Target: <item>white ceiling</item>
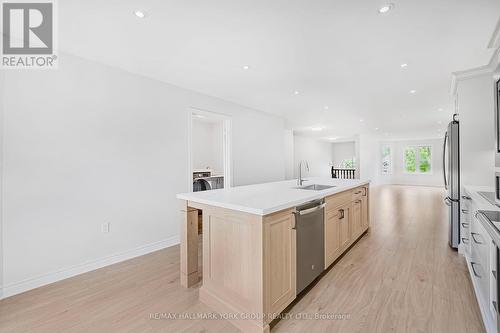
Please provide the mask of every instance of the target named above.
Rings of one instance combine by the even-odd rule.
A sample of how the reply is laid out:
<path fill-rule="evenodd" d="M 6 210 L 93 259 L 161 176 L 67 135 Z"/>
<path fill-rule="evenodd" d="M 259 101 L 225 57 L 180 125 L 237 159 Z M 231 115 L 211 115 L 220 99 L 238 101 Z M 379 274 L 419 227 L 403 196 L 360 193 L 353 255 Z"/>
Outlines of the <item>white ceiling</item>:
<path fill-rule="evenodd" d="M 429 137 L 442 132 L 454 108 L 449 93 L 451 72 L 487 64 L 493 52 L 487 45 L 499 17 L 500 1 L 496 0 L 391 0 L 396 6 L 388 15 L 380 15 L 377 10 L 385 1 L 373 0 L 340 1 L 334 0 L 215 0 L 211 1 L 175 0 L 65 0 L 59 2 L 59 48 L 64 51 L 267 112 L 286 117 L 294 129 L 308 132 L 317 137 L 337 136 L 341 137 L 369 131 L 390 137 L 402 136 Z M 132 13 L 138 9 L 146 11 L 146 18 L 140 20 Z M 310 132 L 311 125 L 325 127 L 322 131 Z M 403 63 L 409 64 L 405 70 L 399 66 Z"/>

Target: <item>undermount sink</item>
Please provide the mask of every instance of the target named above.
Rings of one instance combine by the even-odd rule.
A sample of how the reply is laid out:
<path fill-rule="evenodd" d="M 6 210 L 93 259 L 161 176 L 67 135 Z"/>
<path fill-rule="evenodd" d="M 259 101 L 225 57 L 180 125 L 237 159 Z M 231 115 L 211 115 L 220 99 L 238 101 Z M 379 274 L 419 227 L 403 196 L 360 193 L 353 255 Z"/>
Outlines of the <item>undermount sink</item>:
<path fill-rule="evenodd" d="M 332 188 L 336 186 L 325 185 L 317 184 L 312 184 L 310 185 L 309 185 L 301 187 L 296 187 L 296 189 L 310 190 L 319 191 Z"/>

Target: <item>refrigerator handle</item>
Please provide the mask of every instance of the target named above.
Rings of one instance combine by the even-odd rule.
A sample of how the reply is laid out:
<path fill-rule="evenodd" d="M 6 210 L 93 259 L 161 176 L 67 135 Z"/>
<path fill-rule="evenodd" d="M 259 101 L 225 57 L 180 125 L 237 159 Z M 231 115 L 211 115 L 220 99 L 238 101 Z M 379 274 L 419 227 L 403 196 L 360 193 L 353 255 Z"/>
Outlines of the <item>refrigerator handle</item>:
<path fill-rule="evenodd" d="M 448 136 L 448 131 L 447 133 L 446 131 L 445 136 L 443 143 L 443 176 L 445 188 L 447 190 L 448 188 L 446 170 L 446 164 L 445 166 L 446 158 L 446 147 Z"/>

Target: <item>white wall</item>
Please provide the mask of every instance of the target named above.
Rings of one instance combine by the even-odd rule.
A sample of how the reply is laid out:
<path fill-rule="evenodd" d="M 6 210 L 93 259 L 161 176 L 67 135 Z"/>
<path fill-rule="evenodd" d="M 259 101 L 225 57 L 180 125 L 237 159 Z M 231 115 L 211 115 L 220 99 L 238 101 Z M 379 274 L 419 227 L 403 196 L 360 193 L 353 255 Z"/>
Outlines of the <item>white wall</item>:
<path fill-rule="evenodd" d="M 294 136 L 294 177 L 298 177 L 298 164 L 300 160 L 307 160 L 309 167 L 309 172 L 306 171 L 305 167 L 303 168 L 302 173 L 303 177 L 311 176 L 316 177 L 331 177 L 332 147 L 331 143 L 311 138 L 295 135 Z"/>
<path fill-rule="evenodd" d="M 294 178 L 294 164 L 295 166 L 294 157 L 294 137 L 293 130 L 287 129 L 284 132 L 285 165 L 285 179 L 289 180 L 293 178 Z"/>
<path fill-rule="evenodd" d="M 461 172 L 461 185 L 494 186 L 495 146 L 494 123 L 494 83 L 492 75 L 488 74 L 459 81 L 457 85 L 457 96 L 459 112 L 460 128 L 460 150 Z"/>
<path fill-rule="evenodd" d="M 204 169 L 208 168 L 213 170 L 214 174 L 224 174 L 223 137 L 223 126 L 222 122 L 210 122 L 193 119 L 192 128 L 192 157 L 193 169 Z"/>
<path fill-rule="evenodd" d="M 335 142 L 331 144 L 332 148 L 332 159 L 335 167 L 341 167 L 343 161 L 349 159 L 356 158 L 355 143 L 354 141 L 350 142 Z"/>
<path fill-rule="evenodd" d="M 434 139 L 394 141 L 382 141 L 378 146 L 377 152 L 378 156 L 377 168 L 378 176 L 381 183 L 389 184 L 412 185 L 435 186 L 444 186 L 443 177 L 442 152 L 443 139 L 439 138 L 432 138 Z M 429 174 L 409 174 L 404 171 L 404 152 L 406 147 L 416 145 L 430 145 L 432 148 L 432 160 L 431 164 L 432 172 Z M 381 151 L 383 145 L 387 145 L 391 147 L 392 159 L 392 175 L 382 175 L 380 166 L 381 160 Z"/>
<path fill-rule="evenodd" d="M 4 110 L 3 228 L 4 292 L 8 295 L 129 257 L 173 244 L 178 241 L 180 216 L 176 193 L 189 191 L 188 180 L 188 128 L 190 107 L 226 114 L 232 117 L 232 160 L 234 185 L 284 180 L 284 120 L 231 103 L 75 57 L 61 54 L 58 70 L 6 71 L 3 102 Z M 103 222 L 111 222 L 111 233 L 100 233 Z"/>
<path fill-rule="evenodd" d="M 379 153 L 378 144 L 378 140 L 375 136 L 368 134 L 361 134 L 356 137 L 355 145 L 355 149 L 358 166 L 357 174 L 357 178 L 371 181 L 371 185 L 376 186 L 379 182 L 378 177 Z"/>

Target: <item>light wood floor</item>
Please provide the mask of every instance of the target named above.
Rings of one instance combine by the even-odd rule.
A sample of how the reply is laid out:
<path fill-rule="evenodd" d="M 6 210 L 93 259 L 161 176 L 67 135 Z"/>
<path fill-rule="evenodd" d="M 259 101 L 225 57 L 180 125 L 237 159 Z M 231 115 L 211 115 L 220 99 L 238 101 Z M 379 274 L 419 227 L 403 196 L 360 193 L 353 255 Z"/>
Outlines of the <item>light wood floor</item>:
<path fill-rule="evenodd" d="M 302 320 L 298 318 L 281 320 L 273 327 L 272 332 L 452 332 L 484 332 L 472 287 L 463 258 L 447 246 L 446 210 L 442 201 L 443 191 L 435 188 L 392 186 L 385 186 L 374 192 L 371 204 L 373 208 L 372 226 L 369 232 L 299 301 L 287 312 L 292 316 L 303 313 L 348 314 L 350 319 L 336 320 Z M 198 301 L 198 288 L 182 289 L 179 283 L 179 246 L 170 248 L 69 279 L 0 301 L 0 332 L 51 332 L 107 332 L 239 332 L 236 328 L 224 320 L 188 320 L 150 319 L 150 313 L 210 313 L 210 309 Z"/>

